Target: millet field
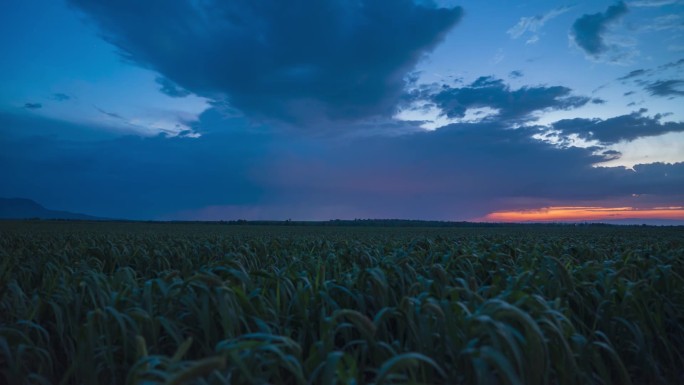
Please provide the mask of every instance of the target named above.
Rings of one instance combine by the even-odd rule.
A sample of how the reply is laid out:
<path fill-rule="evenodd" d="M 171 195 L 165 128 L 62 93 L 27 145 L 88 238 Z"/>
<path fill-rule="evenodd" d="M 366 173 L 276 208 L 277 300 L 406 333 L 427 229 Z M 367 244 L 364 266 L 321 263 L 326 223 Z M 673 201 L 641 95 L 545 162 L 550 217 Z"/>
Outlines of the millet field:
<path fill-rule="evenodd" d="M 4 221 L 0 223 L 0 384 L 526 384 L 684 384 L 684 227 L 549 226 L 394 227 L 265 225 L 247 224 Z"/>

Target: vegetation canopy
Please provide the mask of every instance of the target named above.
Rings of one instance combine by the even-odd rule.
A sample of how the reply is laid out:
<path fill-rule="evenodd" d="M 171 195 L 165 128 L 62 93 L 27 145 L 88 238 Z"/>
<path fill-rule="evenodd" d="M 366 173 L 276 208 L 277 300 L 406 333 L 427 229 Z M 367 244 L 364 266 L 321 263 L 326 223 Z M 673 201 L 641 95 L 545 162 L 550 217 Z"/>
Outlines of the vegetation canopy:
<path fill-rule="evenodd" d="M 279 226 L 242 224 L 74 222 L 0 222 L 0 384 L 340 384 L 669 384 L 684 383 L 684 241 L 682 227 L 542 226 L 455 227 Z"/>

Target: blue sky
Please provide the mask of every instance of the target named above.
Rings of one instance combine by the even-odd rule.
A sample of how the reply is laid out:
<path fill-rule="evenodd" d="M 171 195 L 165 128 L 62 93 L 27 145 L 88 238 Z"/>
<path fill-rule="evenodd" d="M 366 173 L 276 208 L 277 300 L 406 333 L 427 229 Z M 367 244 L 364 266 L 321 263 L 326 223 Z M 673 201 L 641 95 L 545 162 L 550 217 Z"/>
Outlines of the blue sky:
<path fill-rule="evenodd" d="M 639 210 L 669 208 L 663 218 L 679 218 L 684 199 L 684 2 L 672 0 L 550 2 L 390 0 L 322 1 L 203 1 L 7 0 L 0 5 L 0 165 L 0 196 L 31 198 L 49 207 L 111 217 L 141 219 L 270 219 L 401 218 L 456 220 L 486 219 L 491 213 L 557 207 L 627 207 L 638 217 Z"/>

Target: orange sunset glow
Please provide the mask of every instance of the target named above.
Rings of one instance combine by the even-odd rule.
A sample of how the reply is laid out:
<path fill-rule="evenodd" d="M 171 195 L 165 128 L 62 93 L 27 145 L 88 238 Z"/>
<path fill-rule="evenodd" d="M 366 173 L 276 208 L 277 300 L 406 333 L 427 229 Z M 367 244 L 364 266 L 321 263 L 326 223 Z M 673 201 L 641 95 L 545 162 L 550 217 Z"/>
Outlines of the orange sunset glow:
<path fill-rule="evenodd" d="M 641 208 L 627 207 L 555 206 L 537 209 L 504 211 L 494 212 L 489 214 L 483 218 L 485 221 L 496 222 L 570 222 L 593 221 L 607 221 L 631 219 L 653 219 L 676 220 L 684 220 L 684 207 L 680 206 L 668 207 Z"/>

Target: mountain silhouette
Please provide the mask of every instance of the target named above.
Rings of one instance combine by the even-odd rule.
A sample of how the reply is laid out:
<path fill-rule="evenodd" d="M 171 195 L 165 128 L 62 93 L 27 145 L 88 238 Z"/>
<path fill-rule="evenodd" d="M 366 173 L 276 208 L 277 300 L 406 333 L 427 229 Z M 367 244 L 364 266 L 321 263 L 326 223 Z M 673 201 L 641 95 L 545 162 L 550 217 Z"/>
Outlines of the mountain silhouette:
<path fill-rule="evenodd" d="M 48 209 L 33 200 L 20 198 L 0 198 L 0 219 L 58 219 L 81 220 L 103 220 L 106 219 L 83 214 Z"/>

